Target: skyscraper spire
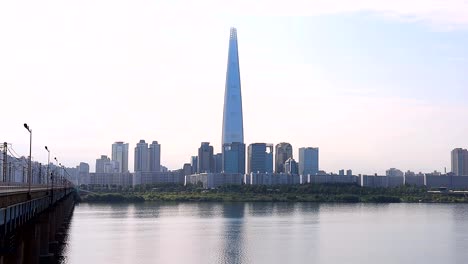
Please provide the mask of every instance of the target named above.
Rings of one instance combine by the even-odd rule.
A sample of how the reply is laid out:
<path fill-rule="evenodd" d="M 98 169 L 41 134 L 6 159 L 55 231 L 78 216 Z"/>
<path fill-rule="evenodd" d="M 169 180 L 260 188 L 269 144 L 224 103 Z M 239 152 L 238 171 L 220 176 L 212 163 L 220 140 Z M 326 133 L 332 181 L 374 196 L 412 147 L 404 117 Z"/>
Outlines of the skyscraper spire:
<path fill-rule="evenodd" d="M 235 142 L 244 143 L 243 126 L 242 100 L 241 93 L 241 88 L 238 51 L 237 35 L 237 31 L 235 28 L 231 28 L 230 33 L 229 47 L 227 68 L 225 90 L 223 120 L 222 141 L 222 145 Z"/>

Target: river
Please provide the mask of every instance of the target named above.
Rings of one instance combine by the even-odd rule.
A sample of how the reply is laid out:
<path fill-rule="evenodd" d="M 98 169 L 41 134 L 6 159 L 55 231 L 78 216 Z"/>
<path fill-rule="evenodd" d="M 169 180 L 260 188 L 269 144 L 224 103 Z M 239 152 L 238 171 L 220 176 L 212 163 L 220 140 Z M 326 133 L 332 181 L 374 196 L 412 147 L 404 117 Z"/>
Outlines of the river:
<path fill-rule="evenodd" d="M 140 204 L 80 204 L 76 206 L 63 255 L 63 262 L 69 264 L 96 263 L 236 263 L 358 263 L 362 264 L 387 263 L 468 263 L 468 204 L 327 204 L 305 203 L 164 203 L 148 202 Z"/>

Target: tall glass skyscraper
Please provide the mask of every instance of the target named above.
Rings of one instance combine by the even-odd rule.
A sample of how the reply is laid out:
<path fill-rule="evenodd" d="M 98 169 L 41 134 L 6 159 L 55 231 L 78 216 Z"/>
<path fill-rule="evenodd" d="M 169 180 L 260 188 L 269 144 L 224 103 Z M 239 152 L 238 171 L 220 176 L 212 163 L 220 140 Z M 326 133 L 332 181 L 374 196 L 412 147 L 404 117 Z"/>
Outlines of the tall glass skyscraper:
<path fill-rule="evenodd" d="M 288 143 L 282 142 L 278 144 L 277 144 L 275 148 L 275 171 L 276 173 L 280 173 L 285 172 L 284 168 L 284 164 L 289 158 L 293 158 L 293 152 L 292 145 Z"/>
<path fill-rule="evenodd" d="M 229 143 L 223 145 L 222 156 L 222 167 L 223 172 L 228 173 L 236 173 L 245 174 L 245 144 L 237 142 Z"/>
<path fill-rule="evenodd" d="M 252 173 L 273 173 L 273 145 L 264 143 L 253 143 L 248 146 L 248 168 L 247 170 L 248 174 Z"/>
<path fill-rule="evenodd" d="M 305 176 L 309 174 L 314 175 L 318 173 L 319 169 L 319 148 L 309 147 L 305 148 L 299 148 L 299 174 L 301 175 L 305 175 Z"/>
<path fill-rule="evenodd" d="M 228 60 L 226 78 L 224 104 L 223 121 L 222 138 L 222 142 L 221 146 L 235 142 L 244 143 L 243 128 L 243 120 L 242 105 L 241 88 L 240 77 L 239 62 L 237 36 L 237 31 L 235 28 L 231 28 L 230 33 Z"/>

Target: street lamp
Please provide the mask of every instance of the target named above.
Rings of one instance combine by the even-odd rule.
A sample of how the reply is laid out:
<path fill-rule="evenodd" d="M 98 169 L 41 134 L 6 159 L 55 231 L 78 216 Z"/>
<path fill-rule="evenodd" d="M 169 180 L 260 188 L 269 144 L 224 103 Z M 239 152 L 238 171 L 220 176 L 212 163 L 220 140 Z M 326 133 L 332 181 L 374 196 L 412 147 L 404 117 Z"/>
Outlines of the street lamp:
<path fill-rule="evenodd" d="M 50 156 L 50 151 L 46 145 L 45 148 L 48 153 L 48 161 L 47 170 L 46 189 L 48 188 L 49 176 Z"/>
<path fill-rule="evenodd" d="M 56 166 L 57 168 L 59 163 L 56 157 L 54 157 L 54 158 L 56 162 Z M 57 179 L 57 177 L 58 175 L 58 169 L 57 172 L 55 176 L 56 176 Z M 56 181 L 57 180 L 56 178 L 55 180 Z"/>
<path fill-rule="evenodd" d="M 64 166 L 60 163 L 58 164 L 61 166 L 62 170 L 62 172 L 59 183 L 62 185 L 63 185 L 63 180 L 65 171 Z"/>
<path fill-rule="evenodd" d="M 30 198 L 31 193 L 31 189 L 32 171 L 32 163 L 31 165 L 32 157 L 32 129 L 25 123 L 24 122 L 24 127 L 27 129 L 30 134 L 30 148 L 29 157 L 28 174 L 28 194 Z"/>

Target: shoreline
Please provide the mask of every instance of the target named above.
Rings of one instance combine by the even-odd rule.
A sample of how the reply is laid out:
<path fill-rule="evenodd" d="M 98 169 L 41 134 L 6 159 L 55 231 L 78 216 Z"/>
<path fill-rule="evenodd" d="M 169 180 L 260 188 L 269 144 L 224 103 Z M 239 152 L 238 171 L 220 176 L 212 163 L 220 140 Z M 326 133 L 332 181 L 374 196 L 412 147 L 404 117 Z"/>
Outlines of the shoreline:
<path fill-rule="evenodd" d="M 148 201 L 175 202 L 306 202 L 329 203 L 468 203 L 468 196 L 450 193 L 434 193 L 425 188 L 407 185 L 391 188 L 372 188 L 346 184 L 290 185 L 269 186 L 235 185 L 229 185 L 207 190 L 203 189 L 198 186 L 170 185 L 150 185 L 124 190 L 95 190 L 82 196 L 82 202 L 93 203 L 123 203 L 127 202 L 138 203 Z"/>

